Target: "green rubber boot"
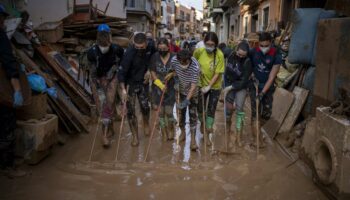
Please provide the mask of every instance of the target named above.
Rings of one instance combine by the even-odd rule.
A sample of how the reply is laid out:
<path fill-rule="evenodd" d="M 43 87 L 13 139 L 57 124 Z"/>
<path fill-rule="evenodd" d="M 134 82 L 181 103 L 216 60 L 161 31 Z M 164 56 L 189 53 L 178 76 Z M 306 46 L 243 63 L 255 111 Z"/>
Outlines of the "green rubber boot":
<path fill-rule="evenodd" d="M 162 136 L 162 140 L 163 142 L 167 141 L 168 137 L 168 135 L 166 127 L 166 122 L 165 118 L 159 118 L 159 125 L 161 130 Z"/>
<path fill-rule="evenodd" d="M 214 118 L 210 117 L 206 117 L 206 134 L 204 136 L 206 140 L 206 145 L 209 146 L 211 145 L 211 143 L 209 139 L 209 134 L 212 133 L 213 133 Z"/>
<path fill-rule="evenodd" d="M 244 122 L 245 114 L 244 112 L 237 112 L 236 117 L 236 134 L 237 138 L 236 136 L 237 145 L 240 147 L 242 147 L 241 137 L 243 130 L 243 126 Z"/>

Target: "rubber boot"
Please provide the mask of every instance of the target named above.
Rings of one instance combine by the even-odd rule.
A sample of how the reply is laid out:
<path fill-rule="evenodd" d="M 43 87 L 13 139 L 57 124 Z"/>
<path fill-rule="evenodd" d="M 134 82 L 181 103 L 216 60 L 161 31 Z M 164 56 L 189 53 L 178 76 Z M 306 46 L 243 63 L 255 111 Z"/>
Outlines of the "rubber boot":
<path fill-rule="evenodd" d="M 242 148 L 241 137 L 243 131 L 243 127 L 245 114 L 244 112 L 237 112 L 236 117 L 236 141 L 238 146 Z"/>
<path fill-rule="evenodd" d="M 162 118 L 159 119 L 159 125 L 161 129 L 162 139 L 163 142 L 167 141 L 168 137 L 167 128 L 165 120 L 166 119 L 162 117 Z"/>
<path fill-rule="evenodd" d="M 214 118 L 210 117 L 207 117 L 206 120 L 206 134 L 204 136 L 207 142 L 206 143 L 207 146 L 210 146 L 211 144 L 210 140 L 209 139 L 209 134 L 214 132 L 213 131 Z"/>
<path fill-rule="evenodd" d="M 149 116 L 145 115 L 143 115 L 143 128 L 144 134 L 147 138 L 150 134 L 149 119 Z"/>
<path fill-rule="evenodd" d="M 206 134 L 205 132 L 204 136 L 206 143 L 207 146 L 211 146 L 211 142 L 209 138 L 209 134 L 213 132 L 213 129 L 206 129 Z"/>
<path fill-rule="evenodd" d="M 231 130 L 231 126 L 232 122 L 230 121 L 226 121 L 226 128 L 227 128 L 226 132 L 229 142 L 228 140 L 228 144 L 230 148 L 234 148 L 235 146 L 236 140 L 235 136 Z"/>
<path fill-rule="evenodd" d="M 180 130 L 181 128 L 181 134 L 179 140 L 179 142 L 181 142 L 185 141 L 186 137 L 186 131 L 185 127 L 181 127 Z"/>
<path fill-rule="evenodd" d="M 175 131 L 175 126 L 174 121 L 170 120 L 167 127 L 168 136 L 168 140 L 172 140 L 174 139 Z"/>
<path fill-rule="evenodd" d="M 129 123 L 130 129 L 132 133 L 132 137 L 131 146 L 135 147 L 139 145 L 138 131 L 138 127 L 136 119 L 132 119 L 128 121 L 130 122 Z"/>
<path fill-rule="evenodd" d="M 196 151 L 198 148 L 198 146 L 197 146 L 195 138 L 196 134 L 196 130 L 195 128 L 191 128 L 191 141 L 190 148 L 192 151 Z"/>
<path fill-rule="evenodd" d="M 108 125 L 104 125 L 103 123 L 102 128 L 102 143 L 104 148 L 109 148 L 110 144 L 110 140 L 108 136 L 108 131 L 109 133 L 108 128 L 109 130 Z"/>

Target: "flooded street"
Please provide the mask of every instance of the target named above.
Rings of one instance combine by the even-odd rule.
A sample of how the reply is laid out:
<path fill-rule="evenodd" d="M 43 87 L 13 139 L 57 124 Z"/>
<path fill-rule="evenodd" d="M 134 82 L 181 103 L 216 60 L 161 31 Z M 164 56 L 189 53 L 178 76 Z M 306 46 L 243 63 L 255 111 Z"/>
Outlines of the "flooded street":
<path fill-rule="evenodd" d="M 255 150 L 250 148 L 248 144 L 241 148 L 237 148 L 235 152 L 230 154 L 223 154 L 209 150 L 205 153 L 201 138 L 201 134 L 197 131 L 197 142 L 201 148 L 196 152 L 189 152 L 190 137 L 188 137 L 185 145 L 180 143 L 180 149 L 176 146 L 176 141 L 161 142 L 160 132 L 156 130 L 147 163 L 143 162 L 148 143 L 148 139 L 140 132 L 140 146 L 136 148 L 130 147 L 131 135 L 127 125 L 123 134 L 117 163 L 115 159 L 116 155 L 117 135 L 110 149 L 103 149 L 98 136 L 91 162 L 88 161 L 94 134 L 82 135 L 70 139 L 66 146 L 56 146 L 52 155 L 38 165 L 25 168 L 32 173 L 24 178 L 12 179 L 1 177 L 0 190 L 0 199 L 4 200 L 27 199 L 73 200 L 80 199 L 88 200 L 103 199 L 235 199 L 284 199 L 304 199 L 321 200 L 326 198 L 320 190 L 314 185 L 310 176 L 306 176 L 300 169 L 297 164 L 291 165 L 291 161 L 287 159 L 275 145 L 271 143 L 266 149 L 260 151 L 260 155 L 257 160 Z M 223 133 L 223 117 L 222 104 L 219 102 L 216 123 L 216 133 Z M 244 140 L 249 142 L 250 122 L 247 118 L 244 136 Z M 115 129 L 118 130 L 120 124 L 116 123 Z"/>

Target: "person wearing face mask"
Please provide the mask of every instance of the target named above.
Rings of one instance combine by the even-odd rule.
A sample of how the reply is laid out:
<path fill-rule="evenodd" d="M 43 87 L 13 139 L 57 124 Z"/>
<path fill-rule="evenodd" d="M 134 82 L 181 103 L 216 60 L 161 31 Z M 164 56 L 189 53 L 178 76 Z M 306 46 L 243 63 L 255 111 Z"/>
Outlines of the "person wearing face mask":
<path fill-rule="evenodd" d="M 251 101 L 252 119 L 253 126 L 257 124 L 253 121 L 255 121 L 256 113 L 256 103 L 255 99 L 258 98 L 260 103 L 261 110 L 257 112 L 259 112 L 261 119 L 265 121 L 269 119 L 272 113 L 273 95 L 275 88 L 274 82 L 280 67 L 282 60 L 281 55 L 277 49 L 271 46 L 272 39 L 269 33 L 263 32 L 259 37 L 259 47 L 252 49 L 250 53 L 250 58 L 252 62 L 253 66 L 253 71 L 254 77 L 249 85 L 250 97 Z M 258 93 L 256 96 L 256 90 L 254 85 L 254 81 L 258 81 Z M 260 147 L 264 147 L 262 137 L 258 137 L 261 139 L 261 143 Z M 257 127 L 253 127 L 253 131 L 257 129 Z M 252 134 L 255 136 L 255 133 Z"/>
<path fill-rule="evenodd" d="M 203 136 L 206 137 L 207 145 L 211 145 L 208 135 L 213 132 L 214 119 L 217 105 L 219 100 L 220 95 L 223 81 L 222 75 L 224 72 L 224 66 L 225 62 L 224 55 L 218 47 L 218 38 L 215 32 L 208 32 L 204 39 L 205 47 L 196 49 L 193 55 L 198 61 L 200 65 L 201 76 L 200 77 L 199 85 L 201 89 L 200 91 L 198 107 L 198 112 L 200 116 L 204 113 L 206 114 L 205 118 L 205 128 L 204 125 L 203 118 L 204 117 L 200 117 L 201 125 L 201 132 L 204 133 L 204 127 L 206 130 L 206 134 Z M 203 110 L 203 105 L 208 107 Z"/>
<path fill-rule="evenodd" d="M 186 50 L 182 50 L 175 55 L 171 61 L 171 64 L 175 71 L 175 78 L 177 81 L 178 86 L 177 89 L 180 96 L 180 102 L 177 106 L 180 111 L 178 118 L 181 131 L 181 134 L 179 140 L 184 141 L 187 135 L 185 127 L 186 123 L 186 115 L 187 107 L 189 110 L 190 132 L 191 138 L 191 142 L 190 147 L 192 151 L 197 151 L 198 147 L 195 140 L 197 123 L 198 118 L 197 114 L 198 94 L 198 82 L 200 69 L 199 68 L 199 64 L 196 59 L 192 57 L 190 51 Z"/>
<path fill-rule="evenodd" d="M 126 51 L 120 66 L 118 73 L 118 79 L 120 83 L 123 102 L 127 104 L 127 116 L 130 129 L 132 133 L 132 137 L 131 146 L 135 147 L 139 145 L 138 126 L 135 110 L 136 99 L 137 97 L 139 102 L 143 120 L 143 130 L 145 136 L 149 136 L 149 127 L 150 109 L 148 91 L 148 84 L 145 84 L 145 75 L 149 68 L 151 58 L 154 52 L 147 44 L 147 39 L 145 33 L 137 33 L 134 38 L 133 46 L 129 47 Z"/>
<path fill-rule="evenodd" d="M 246 41 L 242 41 L 237 45 L 237 50 L 228 57 L 227 65 L 225 69 L 224 80 L 225 82 L 224 97 L 226 101 L 226 122 L 227 132 L 231 139 L 232 144 L 235 145 L 235 141 L 239 145 L 237 146 L 242 147 L 241 138 L 243 128 L 243 124 L 245 116 L 245 113 L 243 109 L 246 97 L 249 79 L 252 73 L 252 64 L 248 56 L 249 50 L 249 45 Z M 235 136 L 230 130 L 234 108 L 236 109 L 236 124 L 235 122 L 236 131 Z"/>
<path fill-rule="evenodd" d="M 171 33 L 167 32 L 166 34 L 165 32 L 165 37 L 168 41 L 170 48 L 170 52 L 175 53 L 179 52 L 180 50 L 180 49 L 175 43 L 173 40 L 173 37 Z"/>
<path fill-rule="evenodd" d="M 111 44 L 111 34 L 109 26 L 105 24 L 98 25 L 97 34 L 97 40 L 96 44 L 91 47 L 88 51 L 87 56 L 90 68 L 90 76 L 92 93 L 97 107 L 98 114 L 100 117 L 103 125 L 102 132 L 102 138 L 103 146 L 107 148 L 110 144 L 110 140 L 112 135 L 114 134 L 112 121 L 115 111 L 115 102 L 117 90 L 117 72 L 120 60 L 122 59 L 124 52 L 122 48 L 115 44 Z"/>
<path fill-rule="evenodd" d="M 171 61 L 175 54 L 169 52 L 169 44 L 166 38 L 160 38 L 157 45 L 158 51 L 152 56 L 150 64 L 150 69 L 153 82 L 152 94 L 154 107 L 156 111 L 160 104 L 160 100 L 163 92 L 165 91 L 161 109 L 159 115 L 159 125 L 161 130 L 163 141 L 171 140 L 174 139 L 175 124 L 176 122 L 173 116 L 173 109 L 175 102 L 175 87 L 174 89 L 175 80 L 173 79 L 174 71 L 171 64 Z"/>

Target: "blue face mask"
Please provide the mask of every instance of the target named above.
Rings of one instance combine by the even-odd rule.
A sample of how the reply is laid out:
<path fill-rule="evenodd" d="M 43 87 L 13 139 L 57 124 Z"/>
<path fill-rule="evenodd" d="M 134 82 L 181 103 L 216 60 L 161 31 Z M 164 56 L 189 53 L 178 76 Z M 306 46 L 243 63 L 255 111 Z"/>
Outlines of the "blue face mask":
<path fill-rule="evenodd" d="M 214 47 L 205 47 L 205 48 L 208 54 L 209 53 L 213 53 L 215 49 Z"/>

